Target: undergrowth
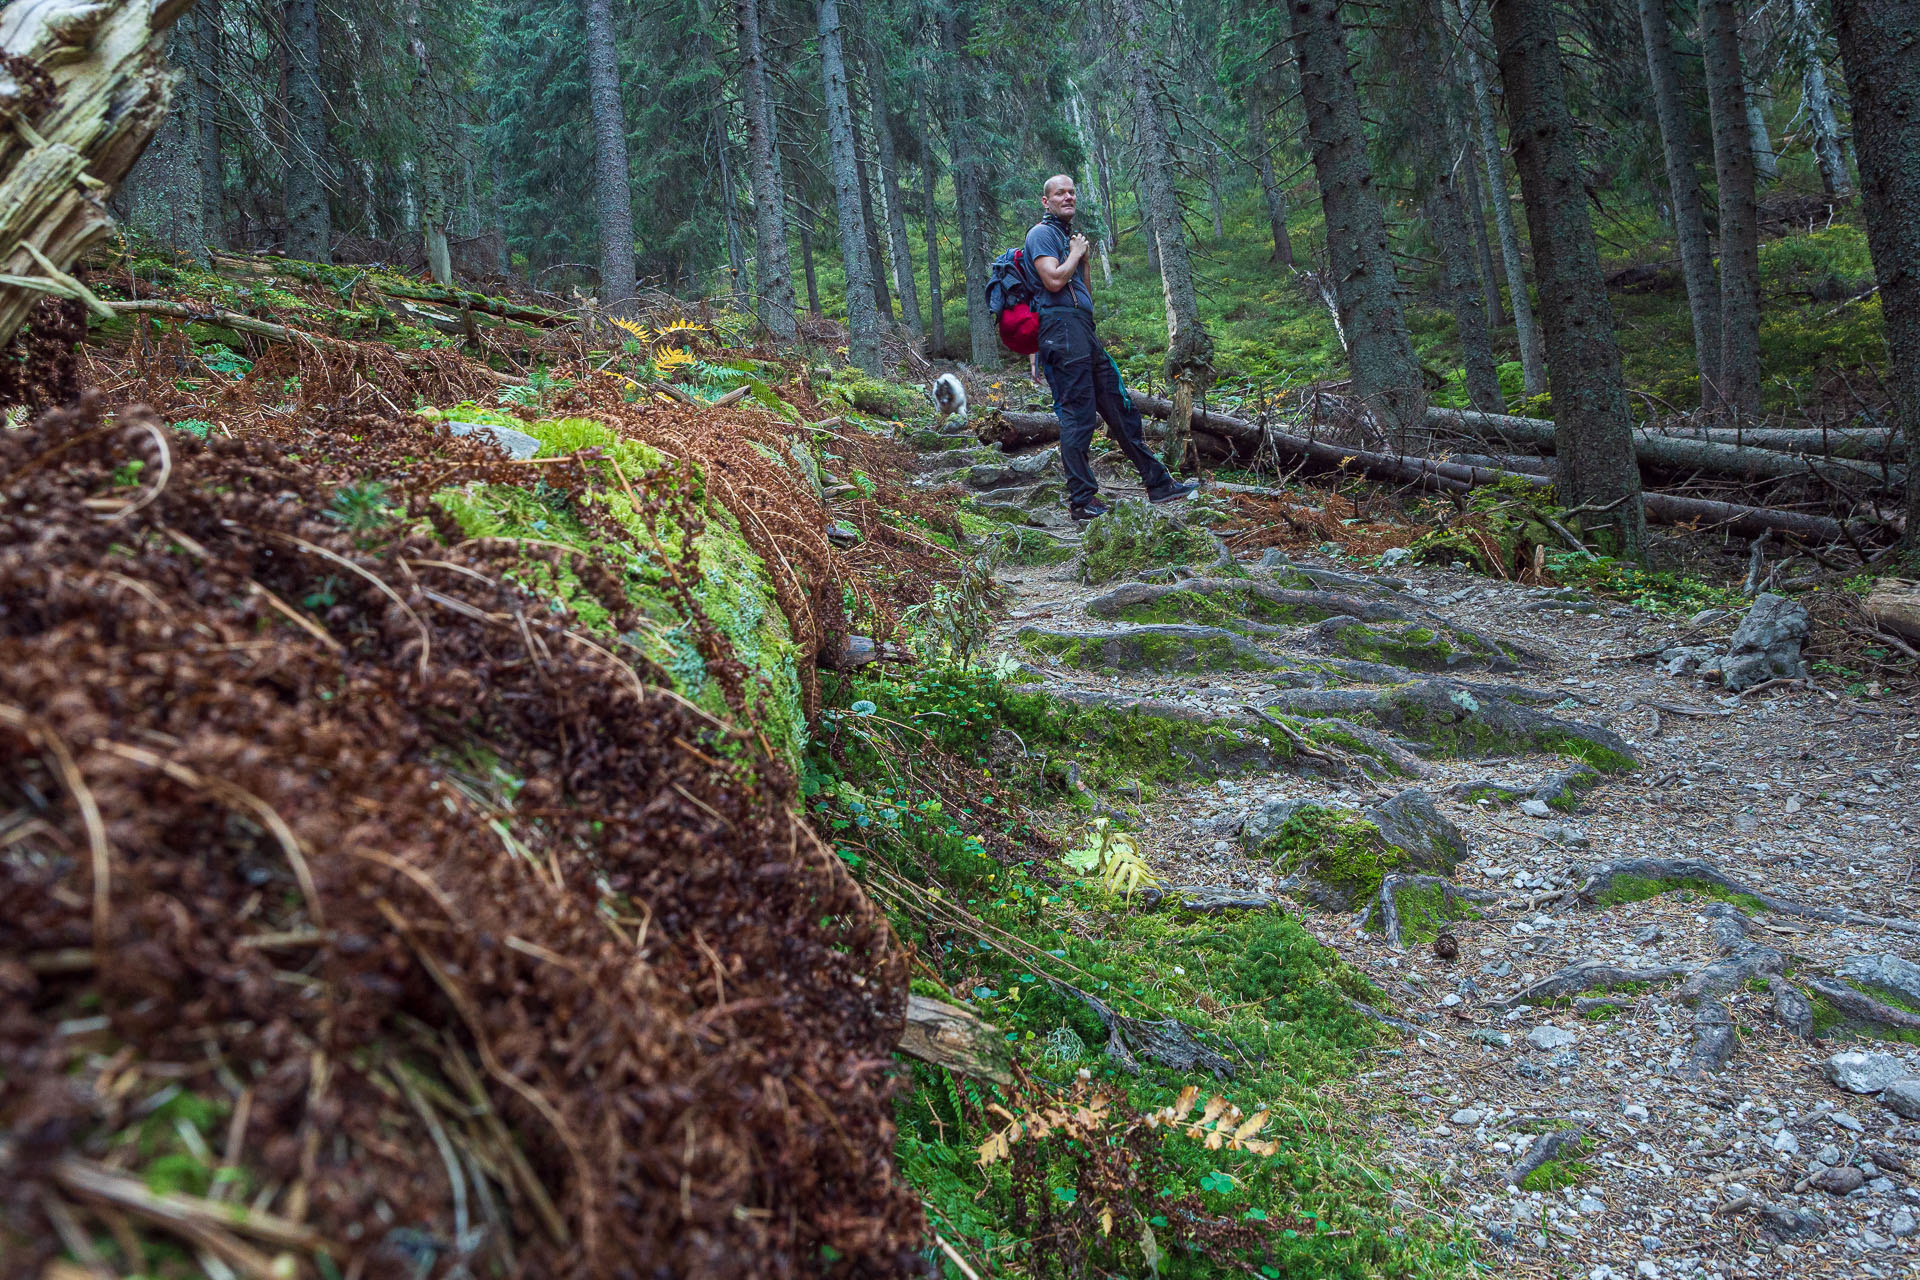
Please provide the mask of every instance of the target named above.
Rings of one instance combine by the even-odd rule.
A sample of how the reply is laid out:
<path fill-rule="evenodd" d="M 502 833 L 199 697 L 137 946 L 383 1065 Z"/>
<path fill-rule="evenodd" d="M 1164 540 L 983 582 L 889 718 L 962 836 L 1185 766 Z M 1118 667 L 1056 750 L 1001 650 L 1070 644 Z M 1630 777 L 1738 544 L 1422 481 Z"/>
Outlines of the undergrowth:
<path fill-rule="evenodd" d="M 1138 759 L 1102 759 L 1075 726 L 1076 713 L 975 670 L 952 668 L 830 682 L 821 731 L 806 753 L 802 784 L 809 813 L 887 912 L 918 960 L 916 986 L 929 996 L 964 1002 L 1003 1033 L 1016 1056 L 1015 1083 L 1007 1090 L 914 1061 L 899 1109 L 901 1166 L 925 1199 L 934 1229 L 981 1274 L 1011 1267 L 1029 1274 L 1336 1276 L 1464 1273 L 1465 1238 L 1450 1225 L 1404 1217 L 1356 1099 L 1341 1084 L 1373 1050 L 1377 1029 L 1347 1003 L 1381 998 L 1295 920 L 1276 912 L 1201 918 L 1150 910 L 1145 893 L 1113 892 L 1099 873 L 1069 865 L 1065 846 L 1085 829 L 1076 820 L 1056 829 L 1063 791 L 1045 753 L 1078 746 L 1082 777 L 1118 777 L 1143 767 Z M 1193 1043 L 1222 1056 L 1230 1081 L 1168 1067 L 1141 1053 L 1133 1070 L 1102 1051 L 1110 1034 L 1093 1000 L 1121 1019 L 1172 1020 Z M 1195 1089 L 1264 1122 L 1236 1146 L 1146 1121 L 1185 1100 L 1199 1118 Z M 1047 1114 L 1076 1116 L 1101 1100 L 1098 1122 L 1048 1123 Z M 1004 1148 L 995 1141 L 1019 1121 L 1023 1137 Z M 943 1251 L 929 1259 L 959 1277 Z"/>

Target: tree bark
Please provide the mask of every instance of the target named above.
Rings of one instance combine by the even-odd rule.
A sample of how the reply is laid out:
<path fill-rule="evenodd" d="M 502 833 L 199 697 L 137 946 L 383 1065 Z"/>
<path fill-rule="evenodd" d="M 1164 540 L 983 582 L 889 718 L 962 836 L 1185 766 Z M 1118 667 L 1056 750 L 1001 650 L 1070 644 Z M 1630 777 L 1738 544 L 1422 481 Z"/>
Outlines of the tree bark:
<path fill-rule="evenodd" d="M 422 129 L 430 134 L 419 161 L 423 180 L 423 192 L 421 225 L 423 247 L 431 278 L 444 288 L 453 282 L 447 226 L 448 209 L 439 140 L 431 134 L 436 122 L 422 120 Z M 421 21 L 419 0 L 409 0 L 406 9 L 407 38 L 415 69 L 412 98 L 416 104 L 428 101 L 431 90 L 431 65 L 429 49 Z"/>
<path fill-rule="evenodd" d="M 1820 54 L 1820 26 L 1809 0 L 1792 0 L 1792 17 L 1789 25 L 1805 66 L 1802 75 L 1803 104 L 1814 139 L 1813 148 L 1826 192 L 1837 200 L 1852 194 L 1840 129 L 1835 113 L 1830 89 Z"/>
<path fill-rule="evenodd" d="M 872 251 L 862 213 L 864 186 L 857 155 L 838 0 L 819 0 L 818 22 L 831 173 L 835 187 L 838 230 L 845 272 L 850 362 L 874 377 L 882 373 L 876 287 L 872 269 Z"/>
<path fill-rule="evenodd" d="M 224 248 L 224 174 L 217 106 L 224 80 L 222 62 L 223 37 L 221 0 L 199 0 L 193 11 L 200 24 L 200 37 L 195 43 L 195 58 L 188 70 L 195 78 L 199 129 L 192 142 L 201 176 L 199 183 L 202 200 L 202 229 L 208 249 Z"/>
<path fill-rule="evenodd" d="M 1306 115 L 1310 145 L 1321 192 L 1330 261 L 1356 394 L 1397 447 L 1421 422 L 1428 398 L 1398 293 L 1384 217 L 1367 150 L 1358 97 L 1340 17 L 1340 0 L 1288 0 L 1292 39 Z"/>
<path fill-rule="evenodd" d="M 189 10 L 176 24 L 167 45 L 168 61 L 179 70 L 167 115 L 116 193 L 112 204 L 120 218 L 149 232 L 161 243 L 190 257 L 203 268 L 208 262 L 208 236 L 204 222 L 206 207 L 201 149 L 203 118 L 209 111 L 201 69 L 205 55 L 203 45 L 209 35 L 203 14 Z"/>
<path fill-rule="evenodd" d="M 945 79 L 948 95 L 946 125 L 955 192 L 956 217 L 961 245 L 961 262 L 973 364 L 982 371 L 996 368 L 1002 360 L 997 326 L 985 300 L 990 261 L 988 216 L 989 204 L 985 170 L 975 134 L 972 83 L 975 77 L 972 57 L 966 51 L 972 27 L 972 9 L 941 8 L 938 21 L 947 63 Z"/>
<path fill-rule="evenodd" d="M 1224 238 L 1224 205 L 1219 147 L 1210 140 L 1203 140 L 1202 145 L 1205 155 L 1214 241 L 1218 242 Z"/>
<path fill-rule="evenodd" d="M 853 93 L 849 82 L 849 104 L 855 127 L 855 158 L 864 235 L 868 253 L 869 272 L 873 282 L 874 298 L 879 320 L 889 328 L 895 322 L 890 288 L 887 281 L 888 267 L 886 255 L 882 247 L 879 221 L 874 208 L 872 175 L 867 162 L 860 131 L 858 110 L 853 110 Z"/>
<path fill-rule="evenodd" d="M 877 155 L 895 289 L 900 302 L 902 318 L 912 338 L 917 341 L 924 333 L 912 262 L 886 89 L 887 69 L 884 60 L 870 53 L 866 60 L 867 79 L 871 100 L 870 119 L 876 141 Z"/>
<path fill-rule="evenodd" d="M 1656 118 L 1660 133 L 1674 227 L 1693 328 L 1702 409 L 1712 414 L 1719 404 L 1721 345 L 1720 296 L 1701 198 L 1690 127 L 1669 20 L 1668 0 L 1639 0 L 1639 12 Z"/>
<path fill-rule="evenodd" d="M 595 146 L 595 195 L 600 237 L 601 301 L 612 311 L 621 311 L 633 296 L 636 281 L 635 248 L 625 116 L 617 50 L 609 0 L 586 0 L 585 8 L 590 99 Z"/>
<path fill-rule="evenodd" d="M 1720 411 L 1737 423 L 1757 417 L 1760 407 L 1758 224 L 1755 191 L 1754 145 L 1746 109 L 1747 98 L 1740 54 L 1740 17 L 1738 0 L 1702 0 L 1700 11 L 1702 49 L 1711 114 L 1719 205 L 1721 336 L 1720 347 Z"/>
<path fill-rule="evenodd" d="M 1253 153 L 1266 207 L 1273 244 L 1271 260 L 1291 269 L 1294 261 L 1287 220 L 1286 198 L 1276 179 L 1266 122 L 1269 94 L 1263 75 L 1257 75 L 1248 87 L 1246 106 L 1249 148 Z"/>
<path fill-rule="evenodd" d="M 1084 174 L 1080 190 L 1084 193 L 1077 218 L 1092 223 L 1097 229 L 1093 239 L 1100 262 L 1104 284 L 1111 285 L 1112 274 L 1110 253 L 1113 217 L 1105 175 L 1095 159 L 1099 153 L 1091 122 L 1091 115 L 1076 87 L 1068 99 L 1070 117 L 1092 172 Z"/>
<path fill-rule="evenodd" d="M 1163 369 L 1174 392 L 1175 416 L 1170 420 L 1167 444 L 1162 461 L 1177 474 L 1187 464 L 1188 418 L 1193 405 L 1212 380 L 1212 342 L 1201 322 L 1175 184 L 1175 165 L 1169 133 L 1155 90 L 1158 81 L 1148 66 L 1149 34 L 1142 0 L 1121 0 L 1120 10 L 1124 28 L 1126 63 L 1141 149 L 1141 167 L 1147 202 L 1143 209 L 1158 250 L 1168 329 L 1168 347 Z"/>
<path fill-rule="evenodd" d="M 287 232 L 286 252 L 289 257 L 329 264 L 331 229 L 326 177 L 328 146 L 324 95 L 320 80 L 320 41 L 316 0 L 287 0 L 283 10 L 288 64 L 285 104 L 290 125 L 289 150 L 284 192 Z"/>
<path fill-rule="evenodd" d="M 1474 0 L 1460 0 L 1465 53 L 1463 57 L 1479 126 L 1482 156 L 1488 179 L 1488 197 L 1494 213 L 1508 293 L 1508 309 L 1513 318 L 1523 372 L 1523 386 L 1528 397 L 1543 394 L 1547 389 L 1544 345 L 1528 291 L 1524 264 L 1505 173 L 1505 162 L 1482 64 L 1475 46 L 1479 33 L 1473 18 Z"/>
<path fill-rule="evenodd" d="M 1772 100 L 1771 90 L 1764 78 L 1755 80 L 1753 71 L 1764 48 L 1756 23 L 1750 21 L 1741 25 L 1739 46 L 1743 65 L 1743 94 L 1754 167 L 1759 182 L 1771 183 L 1778 178 L 1778 158 L 1770 139 L 1763 106 Z"/>
<path fill-rule="evenodd" d="M 823 313 L 819 295 L 814 259 L 811 215 L 803 210 L 803 215 L 799 220 L 799 236 L 802 252 L 804 276 L 808 297 L 809 315 L 817 320 Z"/>
<path fill-rule="evenodd" d="M 1920 46 L 1911 5 L 1897 0 L 1834 0 L 1832 8 L 1851 104 L 1864 219 L 1879 289 L 1896 423 L 1904 432 L 1909 454 L 1908 511 L 1904 540 L 1909 552 L 1920 545 L 1920 223 L 1913 215 L 1920 207 Z"/>
<path fill-rule="evenodd" d="M 734 0 L 741 60 L 741 94 L 746 116 L 748 147 L 748 175 L 754 197 L 756 242 L 756 310 L 761 324 L 777 339 L 791 341 L 796 335 L 795 301 L 787 233 L 784 186 L 781 179 L 760 12 L 760 0 Z"/>
<path fill-rule="evenodd" d="M 931 131 L 926 129 L 920 137 L 923 219 L 928 277 L 928 356 L 934 356 L 944 352 L 946 346 L 940 266 L 940 246 L 938 230 L 937 167 Z M 927 113 L 924 104 L 917 104 L 915 116 L 925 120 Z"/>
<path fill-rule="evenodd" d="M 728 293 L 734 304 L 744 310 L 750 301 L 747 288 L 744 237 L 736 197 L 731 156 L 731 132 L 726 104 L 722 100 L 715 103 L 713 130 L 718 161 L 718 178 L 727 237 L 729 281 Z"/>
<path fill-rule="evenodd" d="M 1465 152 L 1461 166 L 1464 174 L 1467 207 L 1489 327 L 1497 331 L 1505 324 L 1499 292 L 1499 279 L 1495 272 L 1491 250 L 1491 241 L 1487 233 L 1485 203 L 1480 175 L 1484 162 L 1476 163 L 1479 147 L 1468 131 L 1458 135 L 1459 145 Z"/>
<path fill-rule="evenodd" d="M 1645 553 L 1645 524 L 1639 472 L 1633 456 L 1632 427 L 1612 313 L 1598 259 L 1565 88 L 1551 0 L 1495 0 L 1491 6 L 1496 49 L 1538 274 L 1556 427 L 1556 477 L 1560 501 L 1567 506 L 1621 504 L 1607 513 L 1612 545 L 1625 556 L 1639 560 Z"/>

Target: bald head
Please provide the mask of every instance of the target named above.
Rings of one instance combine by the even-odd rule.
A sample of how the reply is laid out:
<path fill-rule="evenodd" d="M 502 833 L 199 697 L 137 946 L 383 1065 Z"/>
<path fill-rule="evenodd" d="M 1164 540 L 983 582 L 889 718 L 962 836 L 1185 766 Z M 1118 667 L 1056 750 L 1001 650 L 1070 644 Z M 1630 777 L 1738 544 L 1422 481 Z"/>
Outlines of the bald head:
<path fill-rule="evenodd" d="M 1074 179 L 1070 175 L 1058 174 L 1047 179 L 1043 185 L 1041 203 L 1043 211 L 1070 223 L 1076 208 L 1076 191 Z"/>

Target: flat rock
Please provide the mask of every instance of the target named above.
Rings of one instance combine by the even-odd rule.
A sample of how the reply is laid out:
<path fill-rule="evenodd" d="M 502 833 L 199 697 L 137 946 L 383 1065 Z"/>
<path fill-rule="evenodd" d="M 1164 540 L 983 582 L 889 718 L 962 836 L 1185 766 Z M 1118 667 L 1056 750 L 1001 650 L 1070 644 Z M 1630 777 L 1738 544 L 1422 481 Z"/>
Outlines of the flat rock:
<path fill-rule="evenodd" d="M 1534 1027 L 1526 1037 L 1528 1044 L 1535 1049 L 1545 1051 L 1567 1048 L 1575 1043 L 1576 1037 L 1573 1032 L 1550 1024 Z"/>
<path fill-rule="evenodd" d="M 1837 1196 L 1844 1196 L 1866 1184 L 1865 1174 L 1859 1169 L 1849 1165 L 1841 1165 L 1819 1170 L 1807 1180 L 1810 1187 Z"/>
<path fill-rule="evenodd" d="M 1810 1000 L 1805 993 L 1781 976 L 1769 979 L 1775 1016 L 1781 1024 L 1803 1038 L 1811 1039 L 1814 1031 L 1813 1010 Z"/>
<path fill-rule="evenodd" d="M 1819 1235 L 1825 1231 L 1827 1225 L 1824 1219 L 1816 1213 L 1786 1205 L 1774 1204 L 1763 1207 L 1761 1214 L 1764 1221 L 1780 1236 L 1790 1238 L 1801 1238 Z"/>
<path fill-rule="evenodd" d="M 1876 1094 L 1896 1081 L 1907 1077 L 1912 1073 L 1902 1060 L 1890 1054 L 1869 1052 L 1849 1051 L 1834 1054 L 1821 1064 L 1821 1071 L 1831 1082 L 1843 1089 L 1856 1094 Z"/>

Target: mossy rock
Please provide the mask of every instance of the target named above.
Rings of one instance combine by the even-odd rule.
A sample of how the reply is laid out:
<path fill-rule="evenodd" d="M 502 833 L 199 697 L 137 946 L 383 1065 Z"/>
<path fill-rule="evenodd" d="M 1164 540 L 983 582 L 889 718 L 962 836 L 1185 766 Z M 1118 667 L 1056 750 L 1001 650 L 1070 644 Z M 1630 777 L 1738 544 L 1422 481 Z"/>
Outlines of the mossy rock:
<path fill-rule="evenodd" d="M 1273 858 L 1281 870 L 1304 880 L 1303 894 L 1310 901 L 1329 910 L 1351 910 L 1378 893 L 1387 874 L 1404 872 L 1449 877 L 1468 850 L 1464 835 L 1440 814 L 1424 791 L 1410 789 L 1363 813 L 1292 801 L 1271 801 L 1248 820 L 1248 832 L 1259 854 Z"/>
<path fill-rule="evenodd" d="M 993 558 L 996 563 L 1029 566 L 1050 566 L 1064 563 L 1075 558 L 1077 551 L 1072 545 L 1035 528 L 1018 526 L 1006 529 L 994 536 Z"/>
<path fill-rule="evenodd" d="M 928 401 L 918 389 L 873 378 L 854 368 L 849 367 L 837 370 L 826 383 L 815 388 L 823 397 L 843 404 L 855 411 L 873 417 L 892 419 L 906 418 L 926 408 Z"/>
<path fill-rule="evenodd" d="M 1032 751 L 1041 743 L 1055 744 L 1058 754 L 1075 760 L 1088 784 L 1105 788 L 1121 782 L 1177 783 L 1254 771 L 1270 771 L 1282 767 L 1293 757 L 1292 745 L 1249 718 L 1221 719 L 1180 705 L 1119 698 L 1092 692 L 1025 685 L 1012 691 L 1029 701 L 1008 727 L 1021 734 Z"/>
<path fill-rule="evenodd" d="M 1218 628 L 1166 624 L 1097 632 L 1067 632 L 1028 627 L 1019 632 L 1020 643 L 1032 652 L 1076 669 L 1128 671 L 1184 672 L 1201 671 L 1261 671 L 1282 668 L 1287 664 L 1240 636 Z"/>
<path fill-rule="evenodd" d="M 1471 632 L 1425 623 L 1379 625 L 1365 623 L 1356 619 L 1336 618 L 1321 624 L 1319 639 L 1330 649 L 1352 659 L 1392 663 L 1417 671 L 1443 671 L 1463 667 L 1511 670 L 1517 663 L 1497 644 Z"/>
<path fill-rule="evenodd" d="M 1099 584 L 1133 576 L 1142 570 L 1167 565 L 1206 565 L 1218 557 L 1214 537 L 1168 511 L 1136 498 L 1120 501 L 1086 527 L 1082 552 L 1082 577 L 1088 584 Z"/>
<path fill-rule="evenodd" d="M 1271 634 L 1280 629 L 1311 625 L 1341 616 L 1367 621 L 1412 621 L 1404 612 L 1390 603 L 1317 591 L 1301 591 L 1247 579 L 1201 577 L 1174 584 L 1126 583 L 1090 600 L 1085 607 L 1090 614 L 1106 619 L 1144 624 L 1169 623 L 1198 623 L 1223 627 L 1250 635 Z"/>

